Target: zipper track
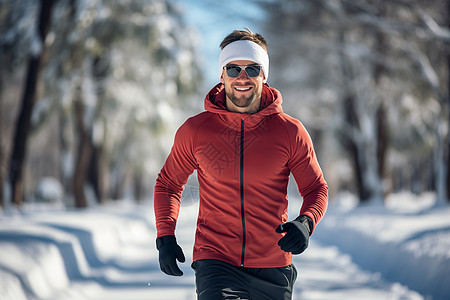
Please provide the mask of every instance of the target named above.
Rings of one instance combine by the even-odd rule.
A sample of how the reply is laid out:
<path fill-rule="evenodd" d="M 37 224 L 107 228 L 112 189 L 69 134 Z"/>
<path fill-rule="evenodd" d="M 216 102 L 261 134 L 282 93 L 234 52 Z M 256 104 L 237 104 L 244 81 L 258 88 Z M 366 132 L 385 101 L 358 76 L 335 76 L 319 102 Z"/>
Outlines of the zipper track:
<path fill-rule="evenodd" d="M 246 231 L 245 220 L 244 199 L 244 120 L 241 120 L 240 153 L 240 190 L 241 212 L 242 227 L 243 233 L 242 244 L 241 263 L 241 267 L 245 266 L 244 265 L 245 250 L 246 244 Z"/>

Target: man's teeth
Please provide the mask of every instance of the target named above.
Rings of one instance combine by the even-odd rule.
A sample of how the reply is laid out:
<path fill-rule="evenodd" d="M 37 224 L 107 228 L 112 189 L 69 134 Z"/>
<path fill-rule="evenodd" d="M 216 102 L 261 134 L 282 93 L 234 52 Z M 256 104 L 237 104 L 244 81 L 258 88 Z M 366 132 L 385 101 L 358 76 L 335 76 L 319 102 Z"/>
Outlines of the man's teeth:
<path fill-rule="evenodd" d="M 251 87 L 242 88 L 238 87 L 234 87 L 238 90 L 241 91 L 249 90 L 250 88 Z"/>

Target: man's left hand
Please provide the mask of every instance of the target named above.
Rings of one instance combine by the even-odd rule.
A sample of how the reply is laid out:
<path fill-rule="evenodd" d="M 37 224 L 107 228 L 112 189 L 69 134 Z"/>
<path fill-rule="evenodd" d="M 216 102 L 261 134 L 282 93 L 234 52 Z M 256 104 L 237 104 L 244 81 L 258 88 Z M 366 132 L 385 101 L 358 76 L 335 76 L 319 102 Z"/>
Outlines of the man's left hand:
<path fill-rule="evenodd" d="M 280 225 L 276 230 L 277 233 L 281 233 L 286 232 L 286 234 L 279 240 L 278 244 L 284 252 L 292 252 L 292 254 L 299 254 L 305 251 L 308 246 L 310 233 L 309 217 L 302 215 L 294 220 Z"/>

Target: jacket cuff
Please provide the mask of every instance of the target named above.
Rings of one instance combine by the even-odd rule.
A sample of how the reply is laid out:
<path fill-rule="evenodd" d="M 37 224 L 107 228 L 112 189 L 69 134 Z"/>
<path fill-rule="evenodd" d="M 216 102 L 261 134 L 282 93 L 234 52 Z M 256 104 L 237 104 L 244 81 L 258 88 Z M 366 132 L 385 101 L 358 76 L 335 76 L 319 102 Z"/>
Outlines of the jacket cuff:
<path fill-rule="evenodd" d="M 156 239 L 156 244 L 157 250 L 160 250 L 161 247 L 168 244 L 177 244 L 175 236 L 169 235 L 165 236 L 162 236 Z"/>
<path fill-rule="evenodd" d="M 308 216 L 304 215 L 300 215 L 294 220 L 306 225 L 304 226 L 308 229 L 309 235 L 311 235 L 313 227 L 313 223 L 312 219 Z"/>

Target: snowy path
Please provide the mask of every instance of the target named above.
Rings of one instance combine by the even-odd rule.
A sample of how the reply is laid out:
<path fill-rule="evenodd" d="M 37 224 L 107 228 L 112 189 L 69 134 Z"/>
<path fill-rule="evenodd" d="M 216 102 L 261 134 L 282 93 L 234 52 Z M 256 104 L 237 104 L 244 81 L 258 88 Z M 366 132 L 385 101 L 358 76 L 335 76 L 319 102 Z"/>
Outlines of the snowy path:
<path fill-rule="evenodd" d="M 180 265 L 185 275 L 181 277 L 171 277 L 160 272 L 154 243 L 155 232 L 152 208 L 132 205 L 114 205 L 79 211 L 59 209 L 33 208 L 20 212 L 11 212 L 0 214 L 0 299 L 5 300 L 32 300 L 36 299 L 63 300 L 136 300 L 144 299 L 165 300 L 195 299 L 194 274 L 190 267 L 195 224 L 198 207 L 192 204 L 182 207 L 177 228 L 177 238 L 185 253 L 188 262 Z M 424 213 L 396 212 L 357 210 L 344 213 L 331 210 L 312 238 L 308 250 L 303 254 L 293 258 L 298 271 L 298 277 L 295 287 L 294 300 L 342 299 L 389 300 L 450 299 L 446 280 L 449 276 L 450 252 L 450 207 Z M 437 288 L 433 297 L 425 297 L 412 290 L 418 280 L 423 281 L 428 278 Z M 405 271 L 409 274 L 408 283 L 399 284 L 395 278 L 404 278 Z M 427 262 L 431 267 L 426 270 L 417 262 Z M 431 254 L 423 253 L 424 249 L 433 250 Z M 377 253 L 381 254 L 390 259 L 380 259 Z M 416 252 L 419 244 L 422 252 Z M 291 209 L 298 212 L 298 206 Z"/>
<path fill-rule="evenodd" d="M 313 242 L 311 246 L 307 252 L 295 258 L 295 263 L 299 272 L 293 300 L 340 300 L 344 299 L 351 300 L 372 299 L 380 300 L 384 299 L 388 300 L 400 299 L 405 300 L 409 299 L 413 300 L 424 299 L 420 295 L 396 283 L 383 282 L 378 274 L 364 272 L 351 262 L 350 257 L 341 253 L 334 247 L 325 247 Z M 168 277 L 162 274 L 156 274 L 155 277 L 166 281 L 166 286 L 158 286 L 158 283 L 144 287 L 109 287 L 91 283 L 77 283 L 71 289 L 71 295 L 67 295 L 67 299 L 121 300 L 125 299 L 142 300 L 146 299 L 159 300 L 196 300 L 193 272 L 184 263 L 183 268 L 185 274 L 182 278 Z M 128 278 L 129 282 L 134 278 Z"/>
<path fill-rule="evenodd" d="M 330 246 L 326 247 L 312 241 L 310 246 L 304 254 L 295 257 L 294 261 L 299 273 L 295 288 L 294 300 L 340 300 L 344 299 L 349 300 L 376 300 L 387 299 L 391 300 L 398 299 L 423 299 L 423 297 L 416 293 L 397 283 L 386 282 L 381 279 L 379 273 L 371 273 L 363 271 L 351 261 L 351 257 L 338 251 L 336 247 Z"/>
<path fill-rule="evenodd" d="M 295 262 L 299 273 L 295 288 L 294 300 L 340 300 L 344 299 L 351 300 L 362 300 L 381 299 L 391 300 L 398 299 L 407 300 L 424 299 L 419 295 L 398 284 L 381 281 L 378 274 L 372 274 L 362 271 L 350 261 L 350 257 L 339 252 L 333 247 L 324 247 L 313 242 L 309 250 L 303 255 L 296 257 Z M 155 286 L 137 287 L 107 287 L 91 283 L 77 283 L 72 288 L 72 295 L 67 295 L 69 299 L 122 300 L 126 299 L 139 300 L 149 299 L 156 300 L 196 300 L 195 293 L 194 278 L 192 273 L 185 264 L 183 268 L 185 273 L 185 278 L 166 277 L 162 274 L 155 277 L 166 278 L 168 287 Z"/>
<path fill-rule="evenodd" d="M 371 274 L 361 270 L 351 262 L 350 257 L 341 253 L 334 247 L 325 247 L 313 242 L 307 252 L 295 258 L 295 263 L 299 272 L 295 288 L 294 300 L 339 300 L 382 299 L 391 300 L 398 299 L 407 300 L 424 299 L 421 296 L 396 283 L 382 282 L 378 274 Z M 71 287 L 60 299 L 125 300 L 123 299 L 140 300 L 148 299 L 157 300 L 195 300 L 194 275 L 185 263 L 182 267 L 185 273 L 184 277 L 168 277 L 156 271 L 152 276 L 155 280 L 153 284 L 148 285 L 144 279 L 148 279 L 148 274 L 131 273 L 127 275 L 122 273 L 122 282 L 142 281 L 142 286 L 129 287 L 125 286 L 121 287 L 117 285 L 108 286 L 92 282 L 75 282 Z"/>

